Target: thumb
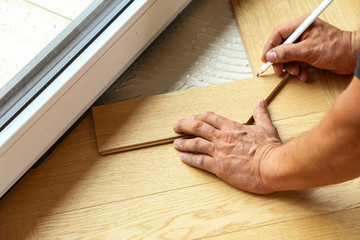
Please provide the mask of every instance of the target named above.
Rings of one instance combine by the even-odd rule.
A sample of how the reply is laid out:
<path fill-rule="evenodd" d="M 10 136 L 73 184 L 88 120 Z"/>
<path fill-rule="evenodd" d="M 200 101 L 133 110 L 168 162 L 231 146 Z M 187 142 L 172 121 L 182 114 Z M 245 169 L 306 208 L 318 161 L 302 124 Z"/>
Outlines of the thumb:
<path fill-rule="evenodd" d="M 255 107 L 253 116 L 256 124 L 264 127 L 269 127 L 273 128 L 274 126 L 272 122 L 271 118 L 268 112 L 267 107 L 266 101 L 262 100 L 263 101 L 258 102 Z"/>
<path fill-rule="evenodd" d="M 299 61 L 309 63 L 311 54 L 308 47 L 306 47 L 306 43 L 302 42 L 301 43 L 291 44 L 284 44 L 276 47 L 270 50 L 266 55 L 267 62 L 268 61 L 274 63 L 284 63 L 288 62 Z"/>

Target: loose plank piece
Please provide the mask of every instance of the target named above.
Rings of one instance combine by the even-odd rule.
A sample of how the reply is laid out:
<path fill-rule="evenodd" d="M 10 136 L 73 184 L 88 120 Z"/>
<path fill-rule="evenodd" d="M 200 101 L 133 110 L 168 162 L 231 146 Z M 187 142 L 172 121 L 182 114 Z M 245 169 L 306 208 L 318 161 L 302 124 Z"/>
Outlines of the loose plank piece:
<path fill-rule="evenodd" d="M 208 111 L 212 111 L 236 121 L 244 123 L 251 116 L 256 102 L 266 98 L 269 93 L 273 90 L 281 78 L 274 76 L 270 76 L 262 78 L 256 78 L 215 85 L 166 94 L 127 101 L 92 108 L 98 145 L 98 149 L 101 154 L 106 154 L 169 142 L 181 136 L 173 131 L 173 124 L 178 120 L 182 118 L 189 117 L 194 114 Z"/>

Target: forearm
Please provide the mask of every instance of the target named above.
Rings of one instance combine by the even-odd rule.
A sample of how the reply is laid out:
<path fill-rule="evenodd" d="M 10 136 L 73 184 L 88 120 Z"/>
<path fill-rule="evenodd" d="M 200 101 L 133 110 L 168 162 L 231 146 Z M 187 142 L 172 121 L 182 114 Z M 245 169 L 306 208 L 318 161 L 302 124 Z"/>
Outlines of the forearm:
<path fill-rule="evenodd" d="M 358 55 L 360 48 L 360 29 L 356 31 L 349 32 L 350 36 L 350 51 L 348 55 L 348 56 L 351 60 L 351 64 L 348 66 L 351 66 L 352 70 L 351 68 L 352 73 L 355 69 L 357 61 Z"/>
<path fill-rule="evenodd" d="M 262 168 L 265 184 L 275 191 L 303 189 L 337 183 L 352 179 L 360 175 L 360 114 L 358 110 L 358 105 L 360 105 L 360 86 L 360 80 L 355 79 L 348 88 L 336 101 L 319 125 L 314 129 L 304 135 L 285 144 L 272 152 L 264 163 Z"/>

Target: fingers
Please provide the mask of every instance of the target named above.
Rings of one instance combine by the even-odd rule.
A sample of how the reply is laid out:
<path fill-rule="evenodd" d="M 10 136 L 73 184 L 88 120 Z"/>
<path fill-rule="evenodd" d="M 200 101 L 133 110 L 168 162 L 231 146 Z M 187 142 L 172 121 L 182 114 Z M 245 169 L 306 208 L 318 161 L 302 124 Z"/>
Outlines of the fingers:
<path fill-rule="evenodd" d="M 219 130 L 210 125 L 209 124 L 197 119 L 191 118 L 187 118 L 189 119 L 183 119 L 176 122 L 174 126 L 174 130 L 177 132 L 201 137 L 210 141 L 217 137 L 219 134 Z"/>
<path fill-rule="evenodd" d="M 182 152 L 180 156 L 181 160 L 186 164 L 195 167 L 214 173 L 215 165 L 215 161 L 213 157 L 203 154 L 198 154 L 186 153 Z"/>
<path fill-rule="evenodd" d="M 291 62 L 286 64 L 285 63 L 284 67 L 286 71 L 292 75 L 297 76 L 300 74 L 300 65 L 298 63 L 294 62 Z"/>
<path fill-rule="evenodd" d="M 266 55 L 267 62 L 268 61 L 274 63 L 281 63 L 297 61 L 309 63 L 313 61 L 314 55 L 314 49 L 311 45 L 310 47 L 310 42 L 306 40 L 303 40 L 305 41 L 299 43 L 293 44 L 286 44 L 278 46 L 270 50 Z"/>
<path fill-rule="evenodd" d="M 197 137 L 198 138 L 188 139 L 178 139 L 174 141 L 174 145 L 175 149 L 176 149 L 183 152 L 190 152 L 203 153 L 211 156 L 214 151 L 215 147 L 213 143 L 201 138 Z"/>
<path fill-rule="evenodd" d="M 273 67 L 275 74 L 280 76 L 283 72 L 284 66 L 284 64 L 283 63 L 279 63 L 277 64 L 273 64 Z"/>
<path fill-rule="evenodd" d="M 280 75 L 282 74 L 284 69 L 292 75 L 296 76 L 296 77 L 302 81 L 307 81 L 308 77 L 307 70 L 306 72 L 306 67 L 301 64 L 302 63 L 295 62 L 292 62 L 284 64 L 282 63 L 274 64 L 273 67 L 274 71 L 276 75 Z"/>
<path fill-rule="evenodd" d="M 306 39 L 298 43 L 292 44 L 287 44 L 281 45 L 291 34 L 304 20 L 308 15 L 305 15 L 301 17 L 288 22 L 276 28 L 271 35 L 268 41 L 265 45 L 264 50 L 262 57 L 262 61 L 266 62 L 267 61 L 274 63 L 273 65 L 274 71 L 276 75 L 281 75 L 284 69 L 293 75 L 298 77 L 300 80 L 305 81 L 307 80 L 307 73 L 304 67 L 300 66 L 298 62 L 311 63 L 316 60 L 317 56 L 314 52 L 314 47 L 311 41 Z"/>
<path fill-rule="evenodd" d="M 228 126 L 230 123 L 232 121 L 215 113 L 211 112 L 206 112 L 206 113 L 196 116 L 196 119 L 200 120 L 220 130 L 221 129 L 224 127 Z"/>
<path fill-rule="evenodd" d="M 290 74 L 295 76 L 302 81 L 306 81 L 308 77 L 306 69 L 306 67 L 296 62 L 292 62 L 290 63 L 286 63 L 284 66 L 285 70 L 290 73 Z"/>
<path fill-rule="evenodd" d="M 267 61 L 266 56 L 267 53 L 272 49 L 277 46 L 278 46 L 284 42 L 296 29 L 305 19 L 308 15 L 305 15 L 301 17 L 290 21 L 281 25 L 274 29 L 269 39 L 265 45 L 262 57 L 262 61 L 265 62 Z"/>
<path fill-rule="evenodd" d="M 266 102 L 264 100 L 257 103 L 254 110 L 254 114 L 253 114 L 256 125 L 261 126 L 268 129 L 271 128 L 271 129 L 275 127 L 274 126 L 271 119 L 269 112 L 268 114 L 267 106 Z"/>

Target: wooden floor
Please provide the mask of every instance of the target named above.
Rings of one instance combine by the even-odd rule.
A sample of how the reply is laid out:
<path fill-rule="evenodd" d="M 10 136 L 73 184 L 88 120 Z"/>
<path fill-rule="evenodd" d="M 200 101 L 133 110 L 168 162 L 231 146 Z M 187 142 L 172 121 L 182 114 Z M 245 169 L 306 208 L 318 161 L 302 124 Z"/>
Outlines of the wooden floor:
<path fill-rule="evenodd" d="M 176 151 L 171 144 L 167 144 L 103 156 L 98 153 L 93 119 L 90 112 L 39 168 L 30 171 L 0 202 L 0 239 L 207 239 L 358 239 L 360 235 L 360 180 L 356 179 L 342 184 L 308 190 L 283 192 L 264 196 L 247 193 L 234 188 L 208 173 L 182 164 Z M 328 109 L 333 100 L 344 88 L 351 77 L 339 77 L 323 71 L 311 71 L 312 80 L 308 85 L 292 79 L 270 105 L 270 111 L 283 141 L 299 135 L 315 126 Z M 250 18 L 259 3 L 272 9 L 271 3 L 295 2 L 299 0 L 287 1 L 244 0 L 236 1 L 244 12 L 238 18 Z M 258 30 L 252 26 L 261 25 L 262 18 L 257 18 L 258 22 L 239 20 L 240 31 L 245 28 L 249 31 L 247 35 L 242 35 L 244 42 L 250 42 L 247 38 L 256 35 L 248 29 Z M 343 0 L 349 4 L 354 7 L 355 1 Z M 249 54 L 249 59 L 258 59 Z M 336 84 L 339 79 L 344 81 L 340 84 Z M 238 94 L 249 94 L 245 91 Z M 235 4 L 235 11 L 239 11 Z"/>

